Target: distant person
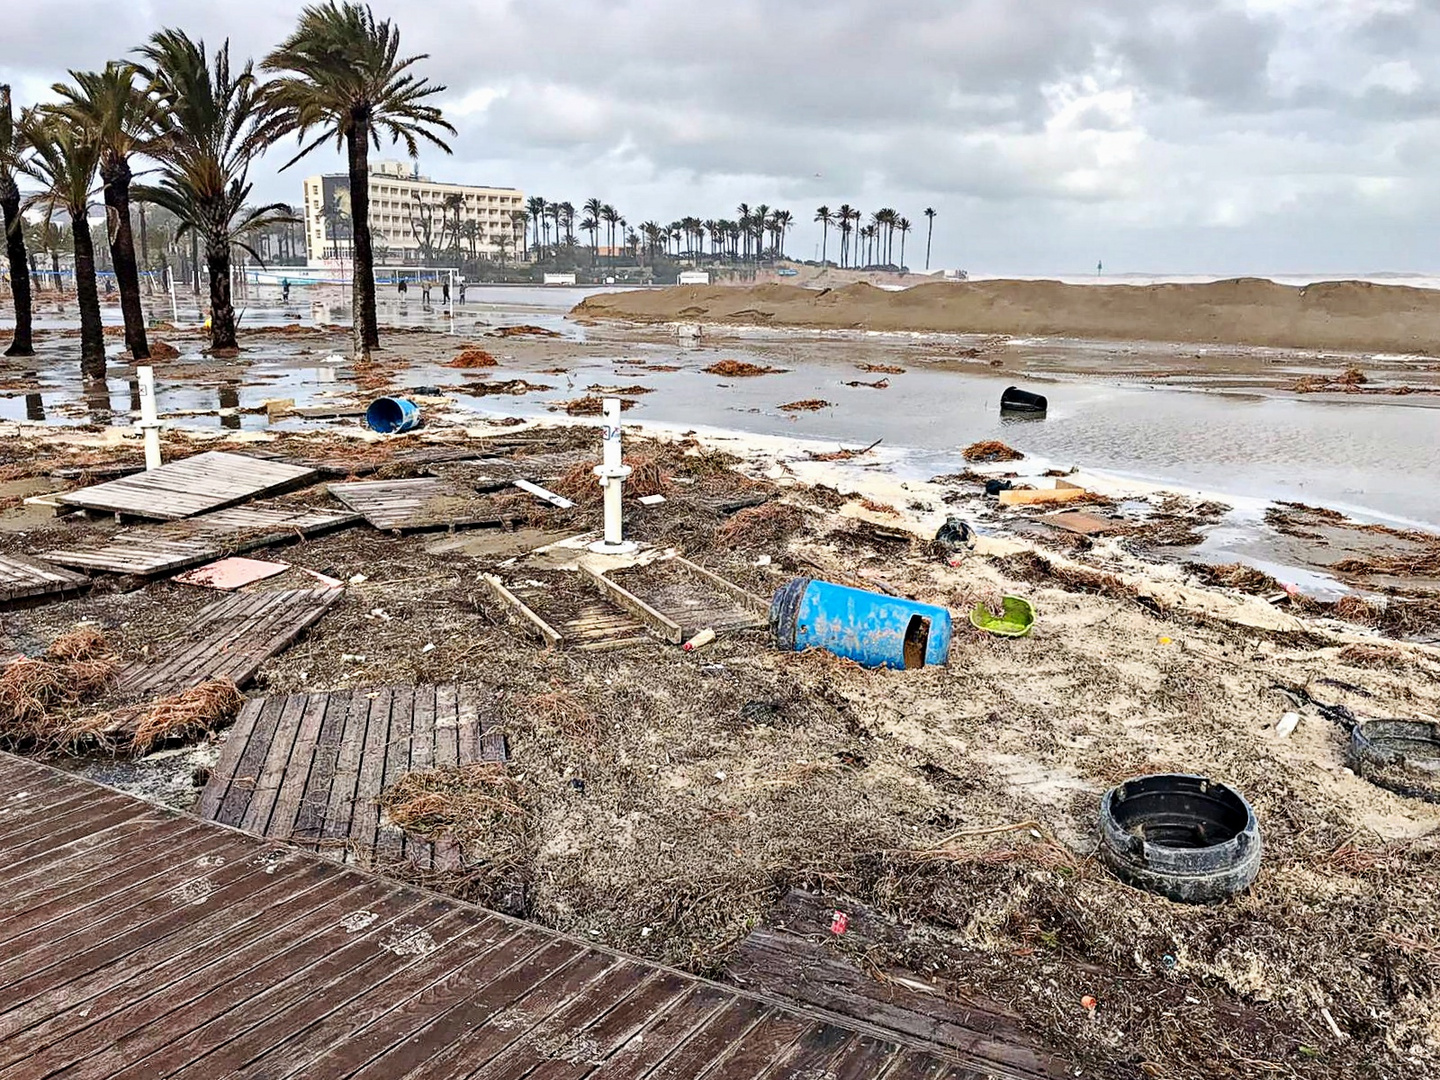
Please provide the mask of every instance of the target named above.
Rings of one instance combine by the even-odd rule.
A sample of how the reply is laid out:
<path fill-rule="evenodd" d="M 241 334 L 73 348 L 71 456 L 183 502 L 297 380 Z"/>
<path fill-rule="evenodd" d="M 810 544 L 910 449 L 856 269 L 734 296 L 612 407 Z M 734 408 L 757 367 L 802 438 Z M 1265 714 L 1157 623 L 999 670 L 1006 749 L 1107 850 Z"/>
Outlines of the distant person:
<path fill-rule="evenodd" d="M 442 281 L 442 305 L 449 305 L 451 300 L 451 293 L 449 279 L 448 277 Z"/>
<path fill-rule="evenodd" d="M 458 302 L 460 305 L 464 305 L 466 301 L 466 293 L 467 283 L 462 279 L 458 284 Z"/>
<path fill-rule="evenodd" d="M 115 286 L 113 277 L 106 276 L 105 281 L 105 292 L 107 297 L 113 295 Z"/>
<path fill-rule="evenodd" d="M 281 286 L 282 290 L 282 303 L 288 305 L 290 298 L 290 291 L 291 287 L 288 278 L 282 280 Z"/>
<path fill-rule="evenodd" d="M 397 292 L 402 299 L 406 296 L 408 289 L 406 280 L 403 276 L 399 276 L 397 282 Z"/>
<path fill-rule="evenodd" d="M 1103 274 L 1103 260 L 1099 260 L 1101 261 L 1097 261 L 1097 276 Z"/>
<path fill-rule="evenodd" d="M 422 282 L 421 288 L 422 294 L 422 304 L 427 307 L 431 304 L 431 282 L 427 279 Z"/>

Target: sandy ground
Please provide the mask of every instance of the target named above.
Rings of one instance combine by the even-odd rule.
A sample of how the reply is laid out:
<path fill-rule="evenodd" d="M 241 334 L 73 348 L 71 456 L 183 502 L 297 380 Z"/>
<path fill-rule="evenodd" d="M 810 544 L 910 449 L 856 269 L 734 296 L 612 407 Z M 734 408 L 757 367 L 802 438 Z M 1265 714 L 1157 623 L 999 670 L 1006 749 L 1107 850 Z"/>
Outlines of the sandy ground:
<path fill-rule="evenodd" d="M 1253 278 L 1202 284 L 1164 285 L 1072 285 L 1043 281 L 930 282 L 901 291 L 886 291 L 861 283 L 823 291 L 771 283 L 747 288 L 687 286 L 589 297 L 574 310 L 578 317 L 888 331 L 916 331 L 1230 344 L 1335 350 L 1369 350 L 1432 355 L 1440 332 L 1440 295 L 1431 290 L 1348 281 L 1293 287 Z"/>
<path fill-rule="evenodd" d="M 479 576 L 518 556 L 509 572 L 550 572 L 557 559 L 502 534 L 385 536 L 361 527 L 275 551 L 296 564 L 361 583 L 294 648 L 266 664 L 252 693 L 469 679 L 487 688 L 511 744 L 509 776 L 523 812 L 468 820 L 456 827 L 473 861 L 468 874 L 434 884 L 610 945 L 722 977 L 728 955 L 792 885 L 823 889 L 840 905 L 860 903 L 911 929 L 864 963 L 895 962 L 1004 1003 L 1083 1075 L 1107 1077 L 1431 1077 L 1440 1063 L 1440 807 L 1380 790 L 1347 769 L 1344 731 L 1310 701 L 1347 706 L 1359 717 L 1440 716 L 1440 650 L 1390 639 L 1327 612 L 1207 584 L 1177 564 L 1156 564 L 1134 536 L 1082 543 L 990 535 L 972 551 L 941 553 L 928 543 L 936 516 L 976 494 L 970 478 L 907 486 L 854 462 L 820 461 L 787 440 L 683 438 L 629 447 L 657 466 L 668 502 L 628 508 L 630 535 L 663 549 L 673 547 L 763 596 L 797 573 L 888 585 L 958 614 L 949 665 L 917 671 L 867 671 L 822 653 L 780 653 L 764 630 L 728 635 L 694 655 L 657 643 L 607 655 L 540 651 L 489 602 Z M 1233 785 L 1251 800 L 1264 830 L 1265 864 L 1250 892 L 1216 907 L 1185 907 L 1121 885 L 1095 861 L 1097 800 L 1111 784 L 1148 771 L 1200 772 Z M 86 597 L 3 615 L 0 651 L 34 654 L 82 619 L 100 626 L 123 656 L 134 656 L 212 594 L 165 580 L 145 585 L 107 580 Z M 333 433 L 169 433 L 171 455 L 254 439 L 295 454 L 383 455 L 438 439 L 477 447 L 526 426 L 436 424 L 423 435 L 385 442 Z M 40 483 L 56 465 L 138 459 L 138 444 L 120 431 L 14 429 L 0 446 L 9 483 Z M 215 745 L 207 740 L 140 763 L 84 756 L 70 765 L 185 805 Z M 113 523 L 41 518 L 23 504 L 1 511 L 0 551 L 29 551 L 114 529 Z M 1032 638 L 1002 641 L 970 629 L 965 612 L 1009 593 L 1030 597 L 1040 616 Z M 562 512 L 536 504 L 526 514 L 538 541 L 595 528 L 593 504 Z M 596 449 L 592 429 L 541 429 L 535 449 Z M 730 517 L 706 500 L 733 491 L 770 496 L 767 506 Z M 1203 521 L 1205 508 L 1172 506 L 1176 520 Z M 1275 726 L 1288 710 L 1302 718 L 1287 738 Z M 325 504 L 316 490 L 289 497 Z"/>

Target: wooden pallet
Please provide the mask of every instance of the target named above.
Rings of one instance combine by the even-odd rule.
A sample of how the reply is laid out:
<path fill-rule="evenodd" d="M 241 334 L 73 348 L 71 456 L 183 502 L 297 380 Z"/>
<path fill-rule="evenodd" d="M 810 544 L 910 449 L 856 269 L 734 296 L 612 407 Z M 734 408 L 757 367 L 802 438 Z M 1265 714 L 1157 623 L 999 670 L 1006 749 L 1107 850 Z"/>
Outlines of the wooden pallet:
<path fill-rule="evenodd" d="M 53 565 L 18 556 L 0 555 L 0 608 L 25 605 L 81 591 L 89 587 L 89 579 L 84 575 Z"/>
<path fill-rule="evenodd" d="M 478 458 L 474 460 L 438 463 L 427 466 L 427 472 L 433 476 L 457 480 L 477 486 L 492 484 L 498 487 L 508 486 L 516 480 L 522 479 L 542 484 L 559 478 L 575 466 L 593 460 L 593 456 L 582 452 L 554 452 L 528 455 L 515 458 Z"/>
<path fill-rule="evenodd" d="M 265 461 L 248 455 L 209 451 L 162 466 L 156 470 L 135 474 L 58 496 L 65 505 L 143 519 L 176 520 L 232 506 L 252 498 L 297 487 L 316 479 L 315 470 L 281 462 Z"/>
<path fill-rule="evenodd" d="M 679 628 L 682 641 L 707 628 L 718 633 L 765 626 L 768 618 L 769 603 L 684 557 L 677 556 L 647 564 L 613 571 L 606 576 L 610 581 L 625 588 L 635 597 Z"/>
<path fill-rule="evenodd" d="M 506 582 L 493 575 L 482 576 L 497 601 L 506 608 L 521 629 L 547 646 L 589 651 L 601 651 L 648 643 L 653 640 L 648 623 L 603 593 L 588 593 L 594 585 L 589 577 L 581 578 L 562 572 L 533 574 L 522 580 Z"/>
<path fill-rule="evenodd" d="M 506 761 L 508 755 L 503 734 L 496 726 L 482 690 L 468 685 L 431 685 L 283 695 L 249 700 L 227 735 L 220 755 L 197 805 L 196 814 L 258 835 L 315 846 L 322 854 L 371 866 L 406 858 L 423 871 L 454 868 L 456 851 L 404 836 L 400 829 L 381 820 L 375 800 L 404 774 L 414 770 Z"/>
<path fill-rule="evenodd" d="M 284 1076 L 463 1080 L 592 1076 L 616 1080 L 831 1078 L 835 1080 L 978 1080 L 984 1074 L 867 1024 L 785 1005 L 601 948 L 443 896 L 141 801 L 35 763 L 0 754 L 0 789 L 10 794 L 0 835 L 0 1001 L 11 1006 L 0 1019 L 0 1078 L 67 1075 L 75 1080 L 134 1080 L 135 1076 Z"/>
<path fill-rule="evenodd" d="M 95 544 L 43 552 L 43 559 L 79 569 L 145 576 L 173 573 L 223 557 L 329 532 L 360 521 L 360 516 L 350 512 L 279 506 L 258 503 L 217 511 L 174 522 L 123 529 Z"/>
<path fill-rule="evenodd" d="M 981 1076 L 1019 1080 L 1050 1080 L 1068 1075 L 1066 1068 L 1026 1032 L 1018 1015 L 999 1004 L 905 970 L 877 971 L 872 963 L 862 967 L 830 943 L 836 936 L 832 928 L 837 909 L 846 915 L 845 941 L 849 952 L 864 956 L 871 942 L 904 943 L 905 930 L 875 918 L 853 903 L 793 890 L 783 900 L 774 927 L 756 928 L 740 945 L 727 964 L 727 974 L 744 988 L 770 993 L 852 1019 L 874 1023 L 943 1054 L 957 1054 Z"/>
<path fill-rule="evenodd" d="M 329 492 L 351 509 L 359 513 L 374 527 L 395 533 L 486 525 L 503 526 L 509 523 L 509 516 L 498 511 L 492 501 L 481 495 L 472 487 L 458 482 L 434 478 L 409 479 L 328 484 Z"/>
<path fill-rule="evenodd" d="M 329 588 L 244 592 L 228 595 L 205 607 L 152 656 L 128 664 L 118 675 L 116 693 L 125 698 L 151 697 L 176 692 L 215 678 L 229 678 L 242 687 L 250 682 L 264 661 L 284 650 L 344 595 L 344 589 Z"/>

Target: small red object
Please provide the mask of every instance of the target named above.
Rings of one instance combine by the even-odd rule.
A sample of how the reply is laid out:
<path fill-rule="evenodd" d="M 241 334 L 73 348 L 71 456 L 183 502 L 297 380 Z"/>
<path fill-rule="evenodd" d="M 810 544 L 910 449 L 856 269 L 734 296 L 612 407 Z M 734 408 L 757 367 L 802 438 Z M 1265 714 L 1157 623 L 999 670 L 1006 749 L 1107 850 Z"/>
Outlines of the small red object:
<path fill-rule="evenodd" d="M 833 914 L 832 924 L 830 928 L 832 933 L 839 935 L 845 933 L 848 928 L 848 915 L 842 911 L 836 910 Z"/>
<path fill-rule="evenodd" d="M 1081 1002 L 1082 1006 L 1088 1010 L 1094 1010 L 1098 1005 L 1096 998 L 1090 995 L 1086 995 L 1082 997 Z"/>

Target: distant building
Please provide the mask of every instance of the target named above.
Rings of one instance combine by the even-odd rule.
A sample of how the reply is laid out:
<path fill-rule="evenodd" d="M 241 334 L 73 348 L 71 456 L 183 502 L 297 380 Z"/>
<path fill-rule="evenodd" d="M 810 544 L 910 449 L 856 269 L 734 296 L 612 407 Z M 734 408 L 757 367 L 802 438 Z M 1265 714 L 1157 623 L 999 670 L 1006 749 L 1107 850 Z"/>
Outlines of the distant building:
<path fill-rule="evenodd" d="M 518 189 L 439 183 L 420 175 L 416 166 L 394 161 L 379 161 L 371 164 L 369 187 L 369 217 L 376 262 L 406 265 L 453 262 L 458 221 L 458 245 L 464 258 L 497 256 L 503 248 L 508 256 L 522 246 L 523 225 L 513 217 L 524 210 L 524 195 Z M 309 264 L 317 265 L 349 258 L 353 242 L 348 175 L 328 174 L 309 177 L 303 181 L 306 249 Z"/>

